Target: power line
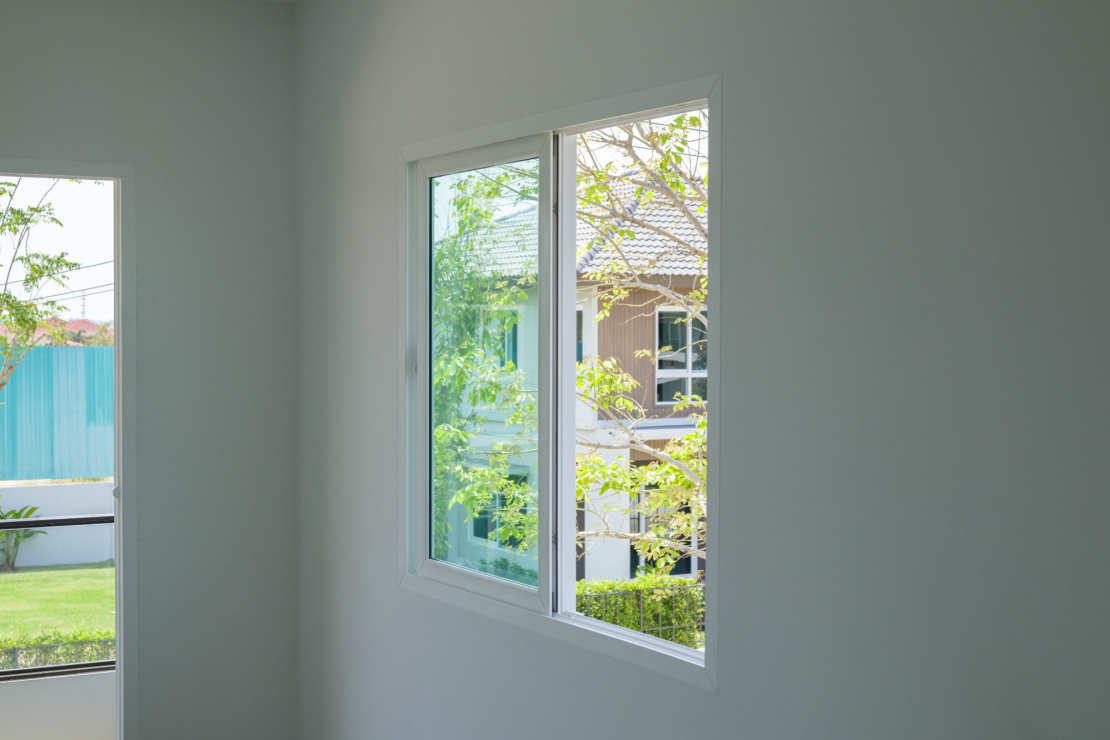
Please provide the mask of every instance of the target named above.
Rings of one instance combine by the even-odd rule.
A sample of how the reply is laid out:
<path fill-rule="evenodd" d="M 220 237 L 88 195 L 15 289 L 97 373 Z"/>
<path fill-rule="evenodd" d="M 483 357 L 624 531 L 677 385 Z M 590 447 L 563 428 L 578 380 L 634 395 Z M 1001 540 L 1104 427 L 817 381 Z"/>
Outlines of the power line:
<path fill-rule="evenodd" d="M 110 260 L 104 262 L 87 265 L 83 265 L 69 270 L 61 271 L 44 276 L 46 277 L 63 274 L 90 268 L 114 263 L 114 260 Z"/>
<path fill-rule="evenodd" d="M 87 291 L 97 290 L 101 288 L 114 287 L 114 282 L 101 285 L 78 289 L 73 290 L 41 297 L 30 299 L 31 302 L 35 302 L 47 300 L 54 298 L 68 296 L 84 292 L 87 294 Z"/>
<path fill-rule="evenodd" d="M 87 297 L 89 297 L 97 295 L 106 294 L 114 292 L 114 287 L 92 293 L 87 294 Z M 63 307 L 68 309 L 68 306 Z"/>
<path fill-rule="evenodd" d="M 71 269 L 43 275 L 43 277 L 49 277 L 73 272 L 114 263 L 114 260 L 105 261 L 105 262 L 90 264 L 92 265 L 83 265 L 79 267 Z M 30 299 L 32 302 L 38 300 L 44 300 L 50 296 L 36 299 Z M 16 278 L 15 282 L 21 282 L 23 278 Z M 79 292 L 81 289 L 70 291 L 71 292 Z M 68 293 L 55 294 L 58 295 L 65 295 Z M 99 288 L 104 286 L 95 286 Z"/>
<path fill-rule="evenodd" d="M 88 296 L 91 296 L 103 294 L 110 293 L 114 292 L 114 286 L 107 289 L 85 294 Z"/>
<path fill-rule="evenodd" d="M 92 265 L 84 265 L 68 270 L 60 271 L 43 275 L 42 277 L 49 277 L 73 272 L 114 263 L 114 260 L 105 261 L 105 262 L 90 264 Z M 15 282 L 20 282 L 23 278 L 17 278 Z"/>
<path fill-rule="evenodd" d="M 68 296 L 73 297 L 77 294 L 82 293 L 86 295 L 94 295 L 99 293 L 90 293 L 86 292 L 104 288 L 114 289 L 114 283 L 105 284 L 61 293 L 44 296 L 38 298 L 30 299 L 30 302 L 36 302 L 48 300 L 55 298 Z M 100 291 L 104 293 L 109 291 Z"/>

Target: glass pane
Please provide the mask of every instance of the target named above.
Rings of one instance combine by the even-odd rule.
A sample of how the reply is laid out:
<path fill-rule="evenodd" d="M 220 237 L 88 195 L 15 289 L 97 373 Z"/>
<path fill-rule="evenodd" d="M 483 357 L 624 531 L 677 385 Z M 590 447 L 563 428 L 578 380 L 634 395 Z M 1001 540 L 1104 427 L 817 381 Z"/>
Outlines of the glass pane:
<path fill-rule="evenodd" d="M 111 515 L 114 510 L 114 251 L 115 193 L 111 184 L 50 178 L 0 176 L 6 209 L 0 216 L 0 264 L 12 266 L 12 290 L 0 304 L 0 358 L 15 370 L 0 381 L 0 519 L 5 522 L 80 515 Z M 0 671 L 115 658 L 114 524 L 0 530 Z M 28 221 L 33 254 L 23 253 L 14 261 L 15 245 L 8 230 L 11 215 L 19 210 Z"/>
<path fill-rule="evenodd" d="M 576 497 L 577 519 L 576 608 L 581 614 L 696 648 L 704 646 L 705 571 L 717 565 L 706 561 L 706 453 L 708 410 L 704 401 L 676 402 L 675 395 L 696 394 L 704 399 L 707 369 L 708 289 L 708 123 L 705 111 L 693 111 L 588 131 L 577 136 L 577 306 L 593 324 L 580 355 L 575 387 L 563 386 L 561 393 L 576 392 Z"/>
<path fill-rule="evenodd" d="M 707 390 L 708 386 L 706 377 L 693 377 L 691 383 L 691 394 L 700 397 L 703 401 L 708 399 Z"/>
<path fill-rule="evenodd" d="M 535 587 L 538 583 L 537 523 L 538 435 L 537 385 L 539 364 L 538 279 L 538 158 L 439 177 L 431 180 L 432 324 L 431 328 L 432 464 L 431 497 L 432 521 L 431 558 Z"/>
<path fill-rule="evenodd" d="M 496 357 L 500 367 L 507 367 L 511 362 L 514 367 L 518 364 L 517 345 L 519 317 L 518 311 L 511 310 L 493 309 L 484 312 L 482 337 L 486 340 L 483 349 L 485 356 Z"/>
<path fill-rule="evenodd" d="M 657 384 L 657 403 L 676 403 L 676 395 L 687 395 L 685 378 L 659 380 Z"/>
<path fill-rule="evenodd" d="M 576 351 L 577 362 L 581 362 L 583 358 L 583 311 L 579 310 L 576 313 L 576 320 L 577 352 Z"/>
<path fill-rule="evenodd" d="M 658 313 L 658 368 L 662 370 L 686 369 L 686 333 L 687 329 L 686 314 L 681 312 L 662 312 Z"/>
<path fill-rule="evenodd" d="M 115 585 L 113 524 L 98 524 L 0 532 L 0 670 L 115 659 Z M 55 492 L 42 498 L 71 498 L 68 491 L 59 496 Z M 50 486 L 56 489 L 77 486 Z M 107 497 L 112 497 L 108 483 Z"/>

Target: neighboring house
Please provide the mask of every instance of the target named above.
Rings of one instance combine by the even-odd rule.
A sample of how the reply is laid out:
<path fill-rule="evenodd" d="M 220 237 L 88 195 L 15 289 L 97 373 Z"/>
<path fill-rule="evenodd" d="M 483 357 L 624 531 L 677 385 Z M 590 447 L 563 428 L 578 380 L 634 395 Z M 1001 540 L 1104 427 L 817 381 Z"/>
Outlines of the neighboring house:
<path fill-rule="evenodd" d="M 78 319 L 65 323 L 64 328 L 69 338 L 66 343 L 69 346 L 82 346 L 100 330 L 100 325 L 85 319 Z M 47 326 L 40 326 L 35 333 L 35 344 L 50 344 L 54 341 Z M 0 336 L 11 336 L 7 328 L 0 325 Z M 60 319 L 55 319 L 50 322 L 53 327 L 62 323 Z M 80 335 L 84 341 L 74 341 L 72 337 Z M 112 337 L 115 328 L 109 328 L 108 335 Z"/>
<path fill-rule="evenodd" d="M 78 319 L 67 323 L 65 329 L 70 334 L 77 334 L 82 333 L 86 337 L 90 337 L 96 333 L 100 327 L 96 323 L 83 319 Z"/>
<path fill-rule="evenodd" d="M 650 419 L 639 428 L 648 445 L 662 449 L 669 439 L 692 433 L 691 411 L 675 411 L 675 393 L 707 396 L 708 341 L 699 323 L 688 321 L 686 312 L 650 289 L 638 289 L 610 308 L 609 315 L 598 322 L 599 303 L 598 292 L 605 284 L 589 278 L 618 256 L 605 250 L 579 225 L 578 296 L 579 358 L 594 356 L 604 359 L 614 358 L 638 383 L 636 398 Z M 674 242 L 647 229 L 635 229 L 635 238 L 622 241 L 620 249 L 642 275 L 642 282 L 666 285 L 681 295 L 689 293 L 704 272 L 694 256 L 679 250 Z M 642 563 L 627 540 L 595 538 L 587 544 L 585 556 L 578 559 L 578 578 L 630 578 Z M 635 198 L 630 185 L 619 194 L 629 213 L 702 249 L 706 242 L 678 210 L 657 200 L 645 207 Z M 623 439 L 584 404 L 579 402 L 576 419 L 579 437 L 611 443 Z M 627 450 L 601 451 L 609 462 L 621 458 L 629 464 L 645 464 L 653 458 L 643 452 Z M 671 573 L 693 577 L 705 564 L 681 560 Z M 610 520 L 610 526 L 623 532 L 638 531 L 641 522 L 635 517 L 618 522 Z M 579 528 L 594 529 L 599 523 L 580 513 Z M 615 508 L 626 509 L 629 502 L 620 500 Z"/>
<path fill-rule="evenodd" d="M 685 320 L 686 314 L 650 290 L 638 290 L 613 307 L 608 317 L 597 322 L 600 282 L 589 276 L 613 256 L 594 246 L 587 235 L 579 238 L 578 283 L 578 357 L 615 358 L 639 384 L 637 399 L 650 417 L 640 428 L 645 441 L 661 450 L 669 439 L 693 432 L 690 411 L 675 412 L 674 393 L 706 395 L 707 369 L 707 345 L 704 334 Z M 673 241 L 642 231 L 621 244 L 624 252 L 644 262 L 644 281 L 665 284 L 680 293 L 688 293 L 701 273 L 693 256 L 676 254 Z M 485 239 L 492 262 L 505 275 L 521 275 L 535 269 L 536 210 L 525 209 L 501 218 Z M 490 319 L 505 322 L 503 340 L 489 350 L 530 375 L 539 373 L 534 364 L 538 322 L 538 302 L 535 289 L 529 289 L 525 300 L 508 309 L 490 309 Z M 461 510 L 452 510 L 450 540 L 454 552 L 474 565 L 503 558 L 522 567 L 535 568 L 527 558 L 489 537 L 490 516 L 479 516 L 467 522 Z M 629 578 L 641 563 L 627 540 L 595 538 L 588 543 L 584 557 L 578 559 L 578 579 Z M 700 247 L 705 243 L 677 210 L 656 203 L 638 215 Z M 579 401 L 576 416 L 578 437 L 613 442 L 623 438 Z M 627 450 L 604 450 L 605 459 L 641 465 L 649 461 L 648 454 Z M 694 577 L 705 565 L 686 558 L 675 567 L 673 574 Z M 486 434 L 473 441 L 480 448 L 503 430 L 497 419 L 491 419 Z M 511 471 L 515 478 L 526 481 L 532 474 L 532 460 L 521 460 Z M 627 532 L 640 525 L 636 518 L 609 522 L 612 528 Z M 579 526 L 593 529 L 598 523 L 580 515 Z M 658 357 L 636 356 L 638 350 L 653 350 Z M 623 202 L 639 207 L 631 192 Z M 616 501 L 618 508 L 628 508 L 627 500 Z"/>
<path fill-rule="evenodd" d="M 452 507 L 448 513 L 449 531 L 445 534 L 451 549 L 451 562 L 535 585 L 536 557 L 516 552 L 513 542 L 502 542 L 497 537 L 496 515 L 500 507 L 500 496 L 490 509 L 469 520 L 460 506 Z M 484 321 L 499 327 L 493 334 L 501 337 L 484 349 L 487 357 L 496 357 L 503 368 L 510 362 L 528 378 L 539 378 L 538 343 L 539 307 L 537 289 L 531 288 L 524 291 L 526 298 L 509 307 L 478 306 Z M 498 219 L 491 230 L 482 234 L 482 248 L 489 261 L 489 270 L 504 276 L 519 276 L 535 272 L 537 261 L 538 212 L 534 207 L 520 209 Z M 485 433 L 475 436 L 471 443 L 478 450 L 488 450 L 492 444 L 510 431 L 496 412 L 485 410 Z M 508 474 L 516 483 L 534 483 L 536 460 L 535 454 L 513 460 Z M 509 568 L 519 569 L 515 574 Z"/>

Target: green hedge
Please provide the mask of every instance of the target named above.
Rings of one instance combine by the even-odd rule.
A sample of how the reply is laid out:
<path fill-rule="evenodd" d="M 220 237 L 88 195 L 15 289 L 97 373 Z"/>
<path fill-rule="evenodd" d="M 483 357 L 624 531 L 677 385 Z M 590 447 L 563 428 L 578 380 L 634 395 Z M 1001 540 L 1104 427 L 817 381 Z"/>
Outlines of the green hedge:
<path fill-rule="evenodd" d="M 579 581 L 576 585 L 576 607 L 578 612 L 586 616 L 692 647 L 703 647 L 705 634 L 699 624 L 704 621 L 704 589 L 697 581 L 666 575 L 642 575 L 630 580 L 607 580 Z"/>
<path fill-rule="evenodd" d="M 68 630 L 50 630 L 37 632 L 32 634 L 22 631 L 11 633 L 0 633 L 0 649 L 25 648 L 46 645 L 53 645 L 78 642 L 96 641 L 115 638 L 115 630 L 91 629 L 80 627 Z"/>
<path fill-rule="evenodd" d="M 100 660 L 108 660 L 116 658 L 115 637 L 113 630 L 95 630 L 78 628 L 69 630 L 55 630 L 33 633 L 21 632 L 0 634 L 0 671 L 35 666 L 60 665 Z"/>
<path fill-rule="evenodd" d="M 531 569 L 527 569 L 511 561 L 505 557 L 500 557 L 491 562 L 483 558 L 479 563 L 478 570 L 496 576 L 519 583 L 538 587 L 538 571 Z"/>

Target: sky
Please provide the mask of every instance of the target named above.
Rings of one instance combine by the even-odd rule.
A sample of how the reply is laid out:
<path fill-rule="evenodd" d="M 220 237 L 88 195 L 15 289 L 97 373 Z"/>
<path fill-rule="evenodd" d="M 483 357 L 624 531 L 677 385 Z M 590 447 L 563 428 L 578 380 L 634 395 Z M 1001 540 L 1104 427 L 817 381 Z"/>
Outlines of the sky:
<path fill-rule="evenodd" d="M 61 227 L 49 224 L 37 224 L 31 231 L 31 246 L 35 251 L 55 255 L 65 251 L 70 260 L 80 263 L 84 267 L 61 277 L 67 278 L 65 287 L 50 284 L 39 293 L 41 297 L 64 293 L 69 294 L 55 299 L 66 308 L 60 315 L 67 320 L 82 318 L 82 299 L 80 290 L 85 289 L 84 318 L 99 323 L 114 320 L 114 191 L 111 181 L 100 184 L 90 180 L 74 182 L 49 178 L 23 177 L 14 204 L 21 207 L 37 204 L 53 184 L 46 201 L 53 204 L 56 216 L 62 223 Z M 12 241 L 5 236 L 0 238 L 0 279 L 7 271 L 12 253 Z M 18 177 L 0 174 L 0 182 L 16 182 Z M 20 275 L 18 264 L 12 272 L 13 284 Z M 13 291 L 17 297 L 22 297 L 20 284 L 15 284 Z M 0 208 L 7 207 L 7 199 L 1 199 Z"/>

